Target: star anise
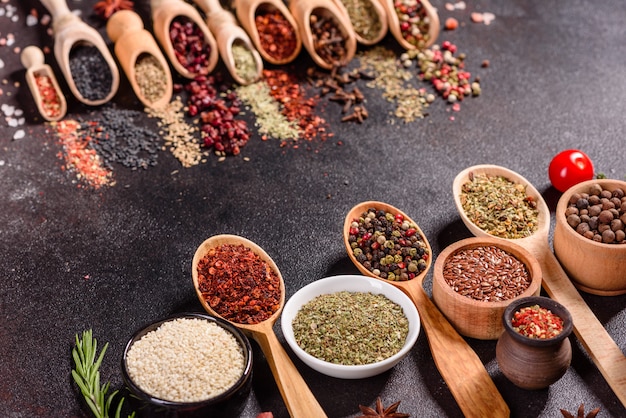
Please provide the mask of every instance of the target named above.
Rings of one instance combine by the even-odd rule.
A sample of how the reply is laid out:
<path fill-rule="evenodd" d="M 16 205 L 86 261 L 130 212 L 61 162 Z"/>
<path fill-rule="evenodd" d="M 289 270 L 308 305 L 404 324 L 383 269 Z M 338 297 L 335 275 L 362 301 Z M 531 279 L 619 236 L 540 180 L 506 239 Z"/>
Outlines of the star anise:
<path fill-rule="evenodd" d="M 386 408 L 383 407 L 382 401 L 379 396 L 376 401 L 376 410 L 372 409 L 373 408 L 367 406 L 359 405 L 359 408 L 363 414 L 363 415 L 357 418 L 369 418 L 373 417 L 384 418 L 407 418 L 411 415 L 397 412 L 396 411 L 400 403 L 400 401 L 393 404 Z"/>
<path fill-rule="evenodd" d="M 94 10 L 100 17 L 104 19 L 108 19 L 116 12 L 120 10 L 133 10 L 134 5 L 132 0 L 102 0 L 97 2 L 94 6 Z"/>
<path fill-rule="evenodd" d="M 581 404 L 578 409 L 577 414 L 576 416 L 567 411 L 566 411 L 562 409 L 560 411 L 564 417 L 565 418 L 595 418 L 599 412 L 600 408 L 596 408 L 591 411 L 586 415 L 585 416 L 584 403 L 581 403 Z"/>

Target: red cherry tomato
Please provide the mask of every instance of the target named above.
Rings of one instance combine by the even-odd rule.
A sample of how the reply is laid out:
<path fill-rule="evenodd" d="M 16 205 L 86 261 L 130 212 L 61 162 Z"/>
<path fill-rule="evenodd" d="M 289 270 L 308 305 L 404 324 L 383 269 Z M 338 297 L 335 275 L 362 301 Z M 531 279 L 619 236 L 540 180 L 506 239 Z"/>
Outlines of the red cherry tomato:
<path fill-rule="evenodd" d="M 550 180 L 553 186 L 562 193 L 571 187 L 581 182 L 594 179 L 594 168 L 591 159 L 581 151 L 572 149 L 563 151 L 556 155 L 550 163 L 548 171 Z"/>

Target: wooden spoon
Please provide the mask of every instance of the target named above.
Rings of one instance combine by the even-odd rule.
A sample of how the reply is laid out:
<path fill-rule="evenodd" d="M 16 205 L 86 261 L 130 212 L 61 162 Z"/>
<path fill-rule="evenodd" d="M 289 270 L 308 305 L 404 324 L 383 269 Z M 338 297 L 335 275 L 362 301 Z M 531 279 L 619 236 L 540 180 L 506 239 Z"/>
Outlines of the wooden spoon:
<path fill-rule="evenodd" d="M 67 104 L 64 94 L 60 88 L 55 75 L 51 67 L 45 63 L 44 53 L 39 47 L 32 45 L 22 50 L 20 57 L 22 65 L 26 68 L 26 72 L 25 77 L 39 112 L 43 118 L 49 121 L 57 121 L 63 118 L 67 111 Z M 40 89 L 37 84 L 37 77 L 48 77 L 53 88 L 56 93 L 56 98 L 59 107 L 52 112 L 44 106 L 44 100 Z"/>
<path fill-rule="evenodd" d="M 204 66 L 203 72 L 207 74 L 213 71 L 219 59 L 219 55 L 216 41 L 197 9 L 182 0 L 151 0 L 151 5 L 153 24 L 153 31 L 174 69 L 182 76 L 189 79 L 195 78 L 199 73 L 191 72 L 180 63 L 175 53 L 170 36 L 170 28 L 173 21 L 179 17 L 187 18 L 197 26 L 203 34 L 205 42 L 209 49 L 209 58 Z"/>
<path fill-rule="evenodd" d="M 205 310 L 212 315 L 221 316 L 214 311 L 207 302 L 199 289 L 198 276 L 198 264 L 211 248 L 215 248 L 224 244 L 243 245 L 251 250 L 270 266 L 278 276 L 280 280 L 281 299 L 279 309 L 268 319 L 256 324 L 246 324 L 232 323 L 237 327 L 241 329 L 244 333 L 257 341 L 266 357 L 284 401 L 291 416 L 296 417 L 324 418 L 326 415 L 288 355 L 278 340 L 273 330 L 274 324 L 282 312 L 285 301 L 285 291 L 283 278 L 277 266 L 270 256 L 259 246 L 247 239 L 234 235 L 216 235 L 205 240 L 196 251 L 192 263 L 192 274 L 194 286 L 198 297 Z"/>
<path fill-rule="evenodd" d="M 150 33 L 144 29 L 141 17 L 132 10 L 120 10 L 112 15 L 109 19 L 106 27 L 108 36 L 115 44 L 114 50 L 119 62 L 125 73 L 137 97 L 146 107 L 158 109 L 165 107 L 171 99 L 173 88 L 172 78 L 168 63 L 163 56 L 156 42 Z M 136 70 L 136 65 L 141 56 L 149 55 L 156 59 L 162 71 L 165 84 L 164 92 L 158 99 L 151 101 L 144 93 L 137 79 Z"/>
<path fill-rule="evenodd" d="M 106 44 L 98 31 L 88 25 L 70 11 L 64 0 L 41 0 L 42 4 L 48 9 L 52 16 L 54 36 L 55 40 L 54 51 L 57 62 L 73 95 L 84 104 L 95 106 L 108 102 L 116 93 L 119 86 L 119 72 L 116 64 Z M 69 64 L 70 53 L 73 47 L 80 45 L 87 45 L 95 47 L 108 65 L 112 80 L 110 92 L 101 99 L 94 100 L 84 97 L 77 88 Z"/>
<path fill-rule="evenodd" d="M 382 5 L 379 0 L 365 0 L 369 2 L 377 18 L 380 25 L 379 31 L 370 38 L 365 38 L 358 33 L 355 28 L 354 32 L 356 40 L 360 44 L 368 46 L 374 45 L 380 42 L 386 35 L 389 29 L 389 21 L 386 10 Z M 352 21 L 347 9 L 342 0 L 333 0 L 339 9 L 344 13 L 354 26 L 354 21 Z"/>
<path fill-rule="evenodd" d="M 455 204 L 463 222 L 472 233 L 477 236 L 492 236 L 475 225 L 467 216 L 462 206 L 460 198 L 462 186 L 470 180 L 470 174 L 488 174 L 505 177 L 512 181 L 526 186 L 526 193 L 536 201 L 539 213 L 538 218 L 538 229 L 531 236 L 511 240 L 533 254 L 539 263 L 543 274 L 543 280 L 542 285 L 549 296 L 566 307 L 572 315 L 575 334 L 623 405 L 626 406 L 626 357 L 588 306 L 564 271 L 550 248 L 549 242 L 550 214 L 548 206 L 541 195 L 528 180 L 514 171 L 495 165 L 476 165 L 461 171 L 456 177 L 453 183 L 453 191 Z"/>
<path fill-rule="evenodd" d="M 263 64 L 261 56 L 252 43 L 248 35 L 243 28 L 238 25 L 235 16 L 230 12 L 223 8 L 218 0 L 194 0 L 197 5 L 203 10 L 206 16 L 206 21 L 209 28 L 216 38 L 220 55 L 224 63 L 232 77 L 236 82 L 243 85 L 250 84 L 258 80 L 261 76 L 263 68 Z M 252 53 L 256 66 L 256 74 L 254 78 L 248 79 L 241 76 L 236 67 L 235 60 L 233 56 L 232 49 L 234 43 L 242 45 Z"/>
<path fill-rule="evenodd" d="M 375 201 L 367 201 L 354 206 L 346 216 L 343 228 L 343 238 L 349 257 L 362 274 L 385 281 L 398 287 L 412 299 L 419 312 L 423 327 L 427 335 L 432 355 L 438 369 L 463 413 L 467 417 L 509 417 L 510 410 L 478 356 L 447 320 L 430 299 L 423 287 L 423 281 L 432 263 L 432 251 L 428 242 L 419 227 L 417 232 L 423 237 L 430 255 L 426 269 L 413 279 L 406 281 L 387 281 L 372 273 L 359 262 L 353 254 L 349 240 L 350 224 L 369 208 L 377 208 L 393 214 L 402 214 L 406 220 L 413 222 L 405 213 L 386 203 Z"/>
<path fill-rule="evenodd" d="M 422 48 L 408 42 L 402 35 L 399 18 L 394 6 L 394 0 L 380 0 L 386 11 L 389 22 L 389 30 L 400 45 L 407 50 L 414 49 L 419 49 L 426 48 L 432 45 L 438 37 L 440 30 L 440 22 L 437 11 L 430 3 L 428 0 L 422 0 L 420 1 L 426 16 L 429 20 L 428 29 L 428 38 Z"/>
<path fill-rule="evenodd" d="M 352 25 L 346 13 L 342 12 L 332 0 L 291 0 L 289 4 L 289 8 L 296 22 L 301 33 L 302 43 L 315 63 L 319 66 L 325 69 L 331 69 L 338 65 L 344 65 L 351 61 L 356 52 L 356 39 Z M 315 48 L 313 35 L 311 30 L 310 23 L 312 15 L 331 18 L 337 23 L 345 41 L 346 54 L 340 63 L 329 62 L 323 59 L 317 52 Z"/>
<path fill-rule="evenodd" d="M 234 0 L 234 4 L 236 15 L 240 23 L 247 32 L 258 51 L 266 62 L 276 65 L 283 65 L 292 62 L 299 54 L 302 48 L 302 43 L 301 34 L 294 18 L 285 5 L 282 0 Z M 294 30 L 295 49 L 288 56 L 278 59 L 269 54 L 263 47 L 260 41 L 260 36 L 255 21 L 256 15 L 260 12 L 266 12 L 264 11 L 272 12 L 276 11 L 282 14 Z"/>

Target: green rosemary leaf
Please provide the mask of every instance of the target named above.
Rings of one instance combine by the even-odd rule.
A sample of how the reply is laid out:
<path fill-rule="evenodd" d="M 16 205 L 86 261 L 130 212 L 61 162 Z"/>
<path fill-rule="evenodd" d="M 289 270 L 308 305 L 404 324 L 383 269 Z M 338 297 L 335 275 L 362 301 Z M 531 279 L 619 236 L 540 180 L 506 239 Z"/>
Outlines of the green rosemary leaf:
<path fill-rule="evenodd" d="M 117 390 L 107 396 L 110 386 L 110 382 L 101 385 L 99 369 L 103 361 L 108 345 L 106 342 L 98 356 L 97 349 L 97 340 L 92 336 L 92 330 L 82 332 L 82 340 L 76 333 L 76 344 L 72 351 L 75 367 L 71 372 L 74 381 L 79 388 L 89 408 L 96 418 L 109 418 L 109 411 L 116 395 L 119 394 Z M 122 396 L 118 403 L 115 416 L 119 417 L 124 399 Z M 128 418 L 133 418 L 136 414 L 133 412 Z"/>

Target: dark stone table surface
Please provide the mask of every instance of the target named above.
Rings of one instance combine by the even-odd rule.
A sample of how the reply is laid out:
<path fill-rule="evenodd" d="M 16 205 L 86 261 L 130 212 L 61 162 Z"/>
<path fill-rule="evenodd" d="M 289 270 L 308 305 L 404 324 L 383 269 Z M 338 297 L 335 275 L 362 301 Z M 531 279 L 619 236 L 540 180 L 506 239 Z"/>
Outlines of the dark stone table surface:
<path fill-rule="evenodd" d="M 143 325 L 176 312 L 202 311 L 191 282 L 191 261 L 196 247 L 210 235 L 225 233 L 243 235 L 260 245 L 274 258 L 285 279 L 287 298 L 306 284 L 326 276 L 357 271 L 347 258 L 341 236 L 343 217 L 352 206 L 364 200 L 381 200 L 402 209 L 418 222 L 437 255 L 445 246 L 470 235 L 456 212 L 451 193 L 452 180 L 461 169 L 480 163 L 498 164 L 519 172 L 541 191 L 553 211 L 560 193 L 551 187 L 546 170 L 553 155 L 566 148 L 583 149 L 594 161 L 596 172 L 620 179 L 625 177 L 626 7 L 621 0 L 584 1 L 488 0 L 467 2 L 465 10 L 447 11 L 443 1 L 433 1 L 443 19 L 453 15 L 462 23 L 457 31 L 441 33 L 438 43 L 449 39 L 467 54 L 467 70 L 481 77 L 483 96 L 464 100 L 458 113 L 440 99 L 430 107 L 428 117 L 406 124 L 390 115 L 394 106 L 381 98 L 380 91 L 364 88 L 371 117 L 361 125 L 340 123 L 340 109 L 333 102 L 318 110 L 329 122 L 334 136 L 326 141 L 302 141 L 300 148 L 280 147 L 277 140 L 262 141 L 256 132 L 240 156 L 220 161 L 212 154 L 204 164 L 185 169 L 169 152 L 160 153 L 157 166 L 135 171 L 119 166 L 113 167 L 117 185 L 95 191 L 78 187 L 74 174 L 61 170 L 60 149 L 50 126 L 37 119 L 15 47 L 53 45 L 43 25 L 26 26 L 26 16 L 33 7 L 42 15 L 46 10 L 36 1 L 2 0 L 0 8 L 14 7 L 19 20 L 0 15 L 0 39 L 14 34 L 15 44 L 0 46 L 2 90 L 1 103 L 24 110 L 25 124 L 11 127 L 7 117 L 0 121 L 0 315 L 0 417 L 52 417 L 87 416 L 71 378 L 74 335 L 90 328 L 100 344 L 110 343 L 100 373 L 116 390 L 123 386 L 119 365 L 122 351 L 131 334 Z M 436 417 L 462 415 L 434 364 L 423 332 L 411 353 L 391 371 L 365 380 L 341 380 L 318 374 L 293 357 L 295 363 L 329 417 L 357 417 L 359 404 L 373 405 L 378 395 L 387 404 L 401 400 L 399 410 L 415 416 Z M 514 387 L 497 369 L 494 341 L 468 340 L 486 366 L 515 417 L 559 417 L 561 408 L 574 413 L 582 402 L 588 410 L 600 406 L 600 417 L 626 416 L 626 411 L 574 336 L 573 361 L 565 376 L 546 390 L 528 391 Z M 289 416 L 263 356 L 256 344 L 253 388 L 242 417 L 255 417 L 260 411 L 272 411 L 275 417 Z M 626 349 L 626 296 L 606 297 L 582 295 L 622 350 Z M 83 10 L 83 18 L 103 31 L 103 24 L 92 14 L 93 1 L 68 0 L 69 8 Z M 471 23 L 470 12 L 493 12 L 497 18 L 489 25 Z M 88 118 L 91 112 L 71 98 L 68 118 Z M 114 100 L 118 107 L 138 108 L 122 91 Z M 311 65 L 304 51 L 296 65 Z M 390 36 L 382 41 L 392 49 L 397 46 Z M 19 128 L 26 130 L 25 138 L 13 139 Z M 147 2 L 137 2 L 139 11 L 147 11 Z M 275 332 L 287 349 L 278 324 Z M 432 271 L 425 282 L 429 292 Z"/>

